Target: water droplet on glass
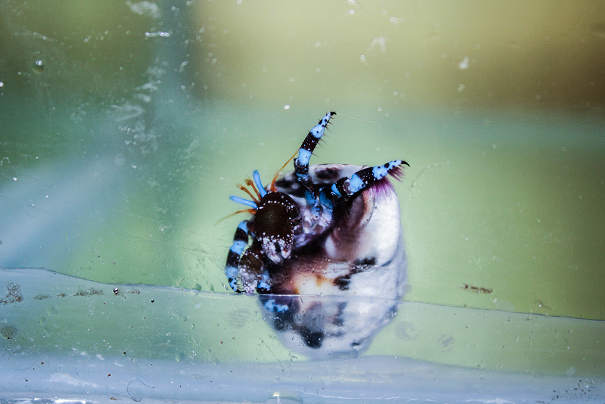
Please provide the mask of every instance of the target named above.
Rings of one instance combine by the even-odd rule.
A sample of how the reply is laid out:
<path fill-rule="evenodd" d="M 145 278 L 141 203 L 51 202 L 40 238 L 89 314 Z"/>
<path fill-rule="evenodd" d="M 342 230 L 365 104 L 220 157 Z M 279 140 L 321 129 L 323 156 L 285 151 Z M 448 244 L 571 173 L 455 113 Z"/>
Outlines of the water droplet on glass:
<path fill-rule="evenodd" d="M 458 65 L 459 69 L 464 70 L 468 68 L 469 66 L 469 60 L 468 56 L 465 56 L 459 63 Z"/>
<path fill-rule="evenodd" d="M 33 67 L 33 71 L 37 73 L 42 73 L 44 70 L 44 64 L 43 60 L 39 59 L 38 59 L 34 61 Z"/>

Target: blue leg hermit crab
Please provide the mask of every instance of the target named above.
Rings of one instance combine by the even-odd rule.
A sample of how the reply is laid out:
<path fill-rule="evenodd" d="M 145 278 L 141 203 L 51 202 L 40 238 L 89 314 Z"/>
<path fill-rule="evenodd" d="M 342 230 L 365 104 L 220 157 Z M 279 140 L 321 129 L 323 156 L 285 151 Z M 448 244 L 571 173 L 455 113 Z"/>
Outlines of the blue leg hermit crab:
<path fill-rule="evenodd" d="M 281 331 L 290 346 L 296 339 L 303 350 L 332 354 L 358 352 L 369 344 L 370 336 L 392 318 L 402 294 L 405 277 L 405 254 L 403 248 L 398 198 L 388 179 L 389 175 L 399 179 L 407 162 L 398 159 L 371 168 L 344 164 L 328 164 L 309 166 L 310 157 L 335 113 L 330 111 L 310 130 L 299 149 L 284 165 L 294 159 L 294 172 L 278 178 L 279 171 L 268 186 L 263 185 L 258 171 L 254 170 L 252 178 L 245 181 L 248 187 L 239 186 L 251 199 L 230 196 L 231 200 L 248 207 L 238 212 L 250 212 L 252 217 L 239 223 L 226 262 L 225 273 L 230 287 L 237 293 L 258 293 L 264 311 L 270 315 L 274 328 Z"/>

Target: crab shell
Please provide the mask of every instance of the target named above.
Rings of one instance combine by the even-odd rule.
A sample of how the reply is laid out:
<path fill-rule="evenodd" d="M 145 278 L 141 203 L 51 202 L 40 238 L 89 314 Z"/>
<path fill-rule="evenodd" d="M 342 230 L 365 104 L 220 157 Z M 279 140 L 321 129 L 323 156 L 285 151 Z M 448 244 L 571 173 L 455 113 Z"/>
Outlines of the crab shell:
<path fill-rule="evenodd" d="M 406 260 L 402 237 L 399 200 L 390 182 L 386 178 L 352 199 L 344 209 L 334 212 L 334 225 L 303 248 L 296 250 L 288 261 L 271 275 L 272 283 L 271 294 L 260 295 L 260 301 L 267 318 L 278 331 L 285 345 L 295 351 L 311 357 L 354 355 L 367 348 L 376 332 L 390 321 L 397 312 L 397 306 L 403 296 L 406 274 Z M 349 177 L 363 167 L 351 165 L 331 164 L 311 166 L 309 172 L 314 184 L 329 184 L 345 176 Z M 288 193 L 299 206 L 304 221 L 306 215 L 312 214 L 307 206 L 300 187 L 292 173 L 285 176 L 277 182 L 278 191 Z"/>

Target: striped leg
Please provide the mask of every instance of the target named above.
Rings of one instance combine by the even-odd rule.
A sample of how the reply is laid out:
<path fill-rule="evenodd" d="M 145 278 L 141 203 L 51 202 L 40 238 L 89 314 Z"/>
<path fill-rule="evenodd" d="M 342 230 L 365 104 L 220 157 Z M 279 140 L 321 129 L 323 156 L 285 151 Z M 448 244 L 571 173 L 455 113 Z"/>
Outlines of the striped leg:
<path fill-rule="evenodd" d="M 294 161 L 294 165 L 297 181 L 301 183 L 307 189 L 312 190 L 312 181 L 311 181 L 308 173 L 309 169 L 309 160 L 317 144 L 322 137 L 328 124 L 329 124 L 330 120 L 337 113 L 333 112 L 327 112 L 324 116 L 318 123 L 318 124 L 311 129 L 305 138 L 298 152 L 298 156 Z"/>
<path fill-rule="evenodd" d="M 248 221 L 246 220 L 240 222 L 235 232 L 232 245 L 229 251 L 226 263 L 225 271 L 230 287 L 236 292 L 241 293 L 241 290 L 238 288 L 237 281 L 239 273 L 239 267 L 240 259 L 248 243 L 249 232 L 247 227 Z"/>
<path fill-rule="evenodd" d="M 333 197 L 337 199 L 342 198 L 348 198 L 370 187 L 390 174 L 398 180 L 402 174 L 401 165 L 410 165 L 402 160 L 394 160 L 378 166 L 370 167 L 360 170 L 355 173 L 350 177 L 342 178 L 330 186 L 330 192 Z"/>

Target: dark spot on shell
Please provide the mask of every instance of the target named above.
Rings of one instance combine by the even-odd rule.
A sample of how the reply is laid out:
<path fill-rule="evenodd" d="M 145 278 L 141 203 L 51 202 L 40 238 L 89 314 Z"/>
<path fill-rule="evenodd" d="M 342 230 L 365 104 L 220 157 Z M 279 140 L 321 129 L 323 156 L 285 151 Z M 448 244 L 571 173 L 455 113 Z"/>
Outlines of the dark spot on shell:
<path fill-rule="evenodd" d="M 312 331 L 305 327 L 304 327 L 299 330 L 300 334 L 304 341 L 306 345 L 312 348 L 317 349 L 321 347 L 324 337 L 324 333 L 320 331 Z"/>
<path fill-rule="evenodd" d="M 357 266 L 371 266 L 376 265 L 376 258 L 374 257 L 363 257 L 365 258 L 358 259 L 354 261 L 354 265 Z"/>
<path fill-rule="evenodd" d="M 351 273 L 335 278 L 333 282 L 335 286 L 336 286 L 341 290 L 348 290 L 349 288 Z"/>
<path fill-rule="evenodd" d="M 320 180 L 331 180 L 331 181 L 336 179 L 339 178 L 340 174 L 340 170 L 336 168 L 332 167 L 327 167 L 325 168 L 319 169 L 315 171 L 315 176 Z"/>

